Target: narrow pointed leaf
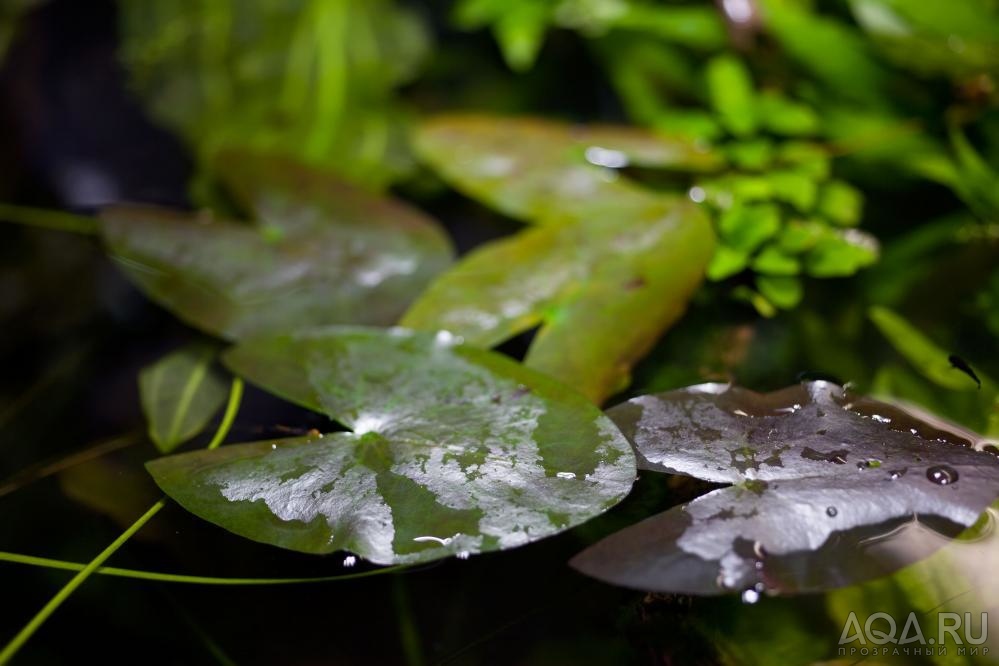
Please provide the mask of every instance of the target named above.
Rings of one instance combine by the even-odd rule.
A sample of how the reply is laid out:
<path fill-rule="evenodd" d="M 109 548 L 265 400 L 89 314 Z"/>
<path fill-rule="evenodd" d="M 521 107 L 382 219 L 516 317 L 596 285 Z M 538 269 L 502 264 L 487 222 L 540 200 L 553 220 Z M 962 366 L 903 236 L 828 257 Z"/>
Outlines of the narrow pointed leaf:
<path fill-rule="evenodd" d="M 267 332 L 274 333 L 314 325 L 341 323 L 392 324 L 432 277 L 450 263 L 451 244 L 435 222 L 403 204 L 356 189 L 323 172 L 281 160 L 240 154 L 227 157 L 220 166 L 235 195 L 253 215 L 254 225 L 207 216 L 133 206 L 112 208 L 102 213 L 101 230 L 110 251 L 127 275 L 150 297 L 195 327 L 231 339 Z"/>
<path fill-rule="evenodd" d="M 147 466 L 161 488 L 193 513 L 248 538 L 304 552 L 323 553 L 346 549 L 379 564 L 410 563 L 514 547 L 563 531 L 608 509 L 626 495 L 634 479 L 634 457 L 627 442 L 604 415 L 579 394 L 499 354 L 460 345 L 451 335 L 359 328 L 335 327 L 304 333 L 247 341 L 226 354 L 228 364 L 236 371 L 274 393 L 336 419 L 352 431 L 288 440 L 229 446 L 154 460 Z"/>
<path fill-rule="evenodd" d="M 142 408 L 147 420 L 149 436 L 160 450 L 165 454 L 200 433 L 225 402 L 228 391 L 227 383 L 213 367 L 217 353 L 210 345 L 196 344 L 179 349 L 142 370 L 139 375 L 139 385 Z"/>
<path fill-rule="evenodd" d="M 813 382 L 765 395 L 716 383 L 633 399 L 607 412 L 638 449 L 640 469 L 688 475 L 733 486 L 715 491 L 616 533 L 577 556 L 572 564 L 581 571 L 616 584 L 650 590 L 710 594 L 750 589 L 772 593 L 814 591 L 847 585 L 891 572 L 929 554 L 927 548 L 892 548 L 894 536 L 916 521 L 951 536 L 973 523 L 999 494 L 999 459 L 977 449 L 985 442 L 972 433 L 935 421 L 925 421 L 892 405 L 854 396 L 827 382 Z"/>

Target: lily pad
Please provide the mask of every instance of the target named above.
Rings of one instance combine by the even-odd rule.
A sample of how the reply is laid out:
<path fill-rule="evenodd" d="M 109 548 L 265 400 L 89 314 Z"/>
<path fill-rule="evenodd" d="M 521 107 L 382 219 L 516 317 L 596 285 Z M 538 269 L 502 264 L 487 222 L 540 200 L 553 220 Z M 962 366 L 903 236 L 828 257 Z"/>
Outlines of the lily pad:
<path fill-rule="evenodd" d="M 609 509 L 628 493 L 635 475 L 634 457 L 629 445 L 610 420 L 578 393 L 501 355 L 459 344 L 452 335 L 352 327 L 330 328 L 246 341 L 226 354 L 227 363 L 235 371 L 280 396 L 330 416 L 352 430 L 308 437 L 229 446 L 153 460 L 146 466 L 164 491 L 193 513 L 247 538 L 318 555 L 344 549 L 379 564 L 412 563 L 516 547 L 565 530 Z"/>
<path fill-rule="evenodd" d="M 933 541 L 921 549 L 893 548 L 893 537 L 914 521 L 948 535 L 970 526 L 999 494 L 999 459 L 981 450 L 985 442 L 972 433 L 922 419 L 891 405 L 850 395 L 837 385 L 812 381 L 765 395 L 727 385 L 707 384 L 633 399 L 607 412 L 639 451 L 639 468 L 735 485 L 714 491 L 611 535 L 574 558 L 572 565 L 587 574 L 625 587 L 706 595 L 748 590 L 753 594 L 817 591 L 851 584 L 889 573 L 929 554 Z"/>
<path fill-rule="evenodd" d="M 113 207 L 102 212 L 101 231 L 110 251 L 127 275 L 150 297 L 193 326 L 235 340 L 252 334 L 277 333 L 314 325 L 346 323 L 387 325 L 393 323 L 428 282 L 450 263 L 453 248 L 436 222 L 402 203 L 355 188 L 324 172 L 282 159 L 242 154 L 229 154 L 220 160 L 219 169 L 230 190 L 251 214 L 254 224 L 218 219 L 209 214 L 178 212 L 138 206 Z"/>
<path fill-rule="evenodd" d="M 456 188 L 510 216 L 536 224 L 559 223 L 569 220 L 609 218 L 621 219 L 617 209 L 622 199 L 630 199 L 639 188 L 619 177 L 613 169 L 630 166 L 682 169 L 686 171 L 714 171 L 724 165 L 722 158 L 703 144 L 684 137 L 663 135 L 631 127 L 604 125 L 575 125 L 534 118 L 507 118 L 487 115 L 455 114 L 434 117 L 423 124 L 415 136 L 415 147 L 419 156 Z"/>
<path fill-rule="evenodd" d="M 488 347 L 540 325 L 525 363 L 572 386 L 598 403 L 627 386 L 631 366 L 648 351 L 658 337 L 678 318 L 701 281 L 714 250 L 714 232 L 705 212 L 686 197 L 650 191 L 619 176 L 613 168 L 631 164 L 712 168 L 719 158 L 688 140 L 668 139 L 640 130 L 608 126 L 585 127 L 531 119 L 521 120 L 471 116 L 446 116 L 428 121 L 417 137 L 418 150 L 447 180 L 493 207 L 539 225 L 514 236 L 479 247 L 438 278 L 403 317 L 403 326 L 427 330 L 448 330 L 474 345 Z"/>
<path fill-rule="evenodd" d="M 690 201 L 661 196 L 644 200 L 636 209 L 621 201 L 614 218 L 598 222 L 535 228 L 479 248 L 435 281 L 403 318 L 402 325 L 429 330 L 446 329 L 478 346 L 492 346 L 516 334 L 541 325 L 524 361 L 529 366 L 551 375 L 576 388 L 598 403 L 627 385 L 632 365 L 644 356 L 660 334 L 681 316 L 691 295 L 700 284 L 714 248 L 713 232 L 704 212 Z"/>

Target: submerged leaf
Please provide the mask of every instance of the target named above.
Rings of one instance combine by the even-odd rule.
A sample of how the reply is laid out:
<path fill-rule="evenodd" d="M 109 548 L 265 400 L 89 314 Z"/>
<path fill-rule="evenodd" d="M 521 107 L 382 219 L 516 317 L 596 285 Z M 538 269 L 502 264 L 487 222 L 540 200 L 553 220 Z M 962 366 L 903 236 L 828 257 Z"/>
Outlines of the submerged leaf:
<path fill-rule="evenodd" d="M 378 564 L 409 563 L 515 547 L 563 531 L 609 509 L 627 494 L 634 478 L 634 455 L 611 421 L 577 393 L 498 354 L 461 345 L 449 334 L 336 327 L 274 338 L 249 340 L 226 354 L 232 369 L 280 396 L 333 417 L 353 430 L 311 437 L 230 446 L 154 460 L 147 467 L 166 493 L 197 515 L 251 539 L 309 553 L 327 553 L 345 548 Z"/>
<path fill-rule="evenodd" d="M 893 531 L 915 519 L 946 533 L 971 525 L 999 493 L 999 462 L 993 455 L 973 449 L 985 443 L 972 433 L 921 419 L 894 406 L 849 395 L 833 383 L 813 382 L 763 395 L 727 385 L 709 384 L 633 399 L 607 412 L 639 451 L 639 468 L 732 484 L 614 534 L 576 557 L 572 564 L 585 573 L 616 584 L 643 589 L 704 594 L 734 591 L 803 592 L 842 586 L 885 574 L 928 554 L 884 547 L 879 555 L 871 554 L 871 544 L 890 545 Z"/>
<path fill-rule="evenodd" d="M 354 188 L 328 174 L 280 159 L 232 153 L 219 163 L 226 182 L 256 220 L 252 225 L 193 214 L 133 206 L 111 208 L 102 213 L 101 230 L 110 250 L 128 276 L 150 297 L 193 326 L 235 340 L 253 334 L 281 332 L 313 325 L 343 323 L 392 324 L 432 277 L 449 263 L 452 251 L 447 237 L 434 221 L 404 204 Z"/>
<path fill-rule="evenodd" d="M 139 384 L 142 407 L 148 423 L 148 433 L 160 451 L 167 453 L 202 431 L 214 415 L 225 402 L 228 391 L 227 384 L 212 367 L 218 350 L 206 345 L 196 344 L 179 349 L 142 370 L 139 375 Z"/>

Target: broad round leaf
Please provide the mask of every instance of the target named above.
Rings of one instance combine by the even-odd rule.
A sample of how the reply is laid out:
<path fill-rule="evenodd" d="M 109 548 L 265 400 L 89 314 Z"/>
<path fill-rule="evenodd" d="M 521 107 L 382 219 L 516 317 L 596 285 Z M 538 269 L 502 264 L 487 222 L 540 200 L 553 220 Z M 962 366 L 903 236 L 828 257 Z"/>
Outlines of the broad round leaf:
<path fill-rule="evenodd" d="M 379 564 L 423 562 L 444 557 L 515 547 L 568 529 L 608 509 L 627 495 L 635 475 L 634 453 L 610 420 L 581 395 L 499 354 L 463 346 L 451 335 L 360 328 L 336 327 L 277 337 L 247 341 L 227 353 L 230 368 L 278 395 L 330 416 L 353 430 L 320 436 L 231 446 L 159 459 L 147 466 L 162 489 L 193 513 L 248 538 L 309 553 L 329 553 L 343 548 Z"/>
<path fill-rule="evenodd" d="M 720 489 L 614 534 L 573 559 L 574 567 L 603 580 L 635 588 L 704 594 L 750 589 L 773 592 L 798 592 L 838 587 L 882 575 L 929 554 L 925 548 L 895 547 L 899 528 L 916 521 L 951 535 L 972 524 L 999 494 L 999 460 L 974 448 L 984 443 L 971 433 L 920 419 L 894 406 L 850 395 L 832 383 L 812 382 L 764 395 L 715 383 L 634 399 L 607 412 L 639 450 L 639 467 L 736 485 Z M 940 540 L 921 541 L 928 548 Z"/>
<path fill-rule="evenodd" d="M 234 195 L 253 213 L 254 225 L 216 219 L 208 216 L 133 206 L 111 208 L 102 213 L 101 230 L 109 249 L 127 275 L 150 297 L 195 327 L 232 340 L 253 334 L 277 333 L 309 326 L 341 323 L 392 324 L 427 283 L 451 261 L 450 241 L 434 221 L 403 204 L 355 188 L 325 173 L 283 160 L 239 154 L 227 157 L 220 168 Z"/>

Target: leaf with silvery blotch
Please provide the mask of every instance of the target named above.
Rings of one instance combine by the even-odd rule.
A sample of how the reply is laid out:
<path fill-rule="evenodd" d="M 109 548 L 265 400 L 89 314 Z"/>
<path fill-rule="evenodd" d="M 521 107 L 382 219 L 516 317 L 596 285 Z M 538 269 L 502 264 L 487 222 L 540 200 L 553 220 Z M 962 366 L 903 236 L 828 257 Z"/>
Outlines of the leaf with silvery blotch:
<path fill-rule="evenodd" d="M 731 484 L 611 535 L 575 557 L 572 563 L 578 570 L 611 583 L 640 589 L 698 594 L 748 590 L 750 595 L 815 591 L 847 585 L 887 574 L 929 554 L 927 539 L 901 547 L 900 537 L 916 523 L 950 534 L 972 524 L 999 494 L 999 459 L 983 451 L 986 442 L 974 434 L 935 420 L 925 420 L 892 405 L 850 395 L 838 386 L 825 382 L 810 382 L 765 395 L 723 384 L 705 384 L 675 391 L 638 397 L 607 411 L 637 449 L 640 469 L 691 476 L 713 482 Z"/>
<path fill-rule="evenodd" d="M 328 328 L 245 341 L 226 354 L 225 361 L 236 372 L 277 395 L 334 418 L 352 430 L 317 436 L 228 446 L 153 460 L 147 468 L 164 491 L 193 513 L 245 537 L 298 551 L 320 554 L 345 549 L 378 564 L 413 563 L 515 547 L 564 531 L 605 511 L 626 496 L 636 475 L 632 448 L 606 416 L 578 393 L 497 353 L 465 346 L 449 334 L 351 327 Z"/>
<path fill-rule="evenodd" d="M 113 207 L 101 213 L 101 232 L 110 252 L 124 271 L 148 296 L 196 328 L 230 339 L 326 324 L 392 324 L 433 277 L 450 263 L 453 248 L 443 231 L 432 219 L 397 201 L 357 189 L 324 172 L 282 159 L 232 152 L 221 157 L 217 167 L 229 189 L 253 220 L 252 224 L 216 219 L 212 216 L 136 206 Z"/>

